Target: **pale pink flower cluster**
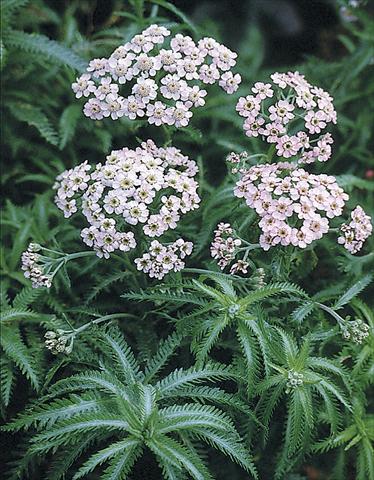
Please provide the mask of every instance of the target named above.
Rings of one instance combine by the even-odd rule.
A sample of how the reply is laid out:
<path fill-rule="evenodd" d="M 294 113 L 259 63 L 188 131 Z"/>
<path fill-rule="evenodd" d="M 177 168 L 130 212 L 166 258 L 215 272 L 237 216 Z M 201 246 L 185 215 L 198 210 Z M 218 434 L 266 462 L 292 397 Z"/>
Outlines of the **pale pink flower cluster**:
<path fill-rule="evenodd" d="M 342 234 L 338 239 L 338 243 L 343 245 L 351 254 L 354 254 L 361 250 L 364 242 L 371 234 L 373 229 L 370 216 L 365 213 L 361 206 L 357 206 L 351 213 L 351 220 L 349 224 L 343 224 L 340 228 Z"/>
<path fill-rule="evenodd" d="M 193 246 L 192 242 L 187 242 L 181 238 L 180 238 L 170 245 L 163 245 L 157 240 L 153 240 L 147 253 L 143 254 L 143 256 L 134 260 L 138 270 L 142 271 L 147 274 L 152 278 L 161 279 L 168 273 L 172 271 L 177 272 L 183 269 L 185 265 L 183 259 L 192 253 Z"/>
<path fill-rule="evenodd" d="M 237 90 L 241 80 L 240 74 L 232 74 L 231 68 L 235 66 L 237 54 L 213 39 L 206 37 L 196 43 L 188 36 L 177 34 L 164 46 L 165 39 L 170 36 L 170 31 L 163 26 L 151 25 L 140 34 L 135 36 L 128 42 L 116 49 L 109 58 L 92 59 L 89 64 L 87 71 L 72 84 L 72 88 L 77 98 L 91 97 L 84 106 L 84 114 L 93 120 L 100 120 L 107 116 L 115 120 L 124 116 L 130 119 L 145 118 L 149 123 L 157 126 L 165 124 L 177 127 L 185 127 L 192 116 L 191 108 L 204 106 L 207 91 L 201 88 L 201 84 L 218 84 L 226 93 L 231 94 Z"/>
<path fill-rule="evenodd" d="M 210 249 L 211 256 L 216 259 L 219 267 L 223 270 L 233 261 L 242 243 L 242 241 L 236 236 L 234 231 L 230 224 L 221 222 L 217 226 L 216 230 L 214 232 L 214 238 L 211 244 Z M 243 262 L 238 265 L 233 266 L 233 274 L 241 271 L 245 273 L 248 266 L 247 262 Z"/>
<path fill-rule="evenodd" d="M 233 193 L 239 198 L 244 198 L 248 206 L 254 209 L 260 218 L 259 225 L 262 232 L 259 241 L 261 247 L 266 250 L 276 245 L 292 245 L 304 248 L 315 240 L 321 238 L 329 229 L 329 219 L 340 216 L 348 196 L 336 182 L 335 177 L 323 174 L 319 175 L 310 174 L 303 169 L 297 167 L 288 162 L 281 162 L 277 164 L 266 164 L 253 166 L 243 173 L 237 182 Z"/>
<path fill-rule="evenodd" d="M 86 218 L 90 226 L 83 229 L 81 233 L 84 243 L 93 248 L 99 257 L 109 258 L 111 252 L 117 249 L 126 252 L 136 247 L 137 243 L 131 227 L 139 224 L 146 237 L 159 237 L 167 231 L 176 228 L 181 217 L 188 212 L 198 208 L 200 199 L 197 193 L 198 185 L 194 178 L 198 170 L 196 162 L 183 155 L 179 149 L 172 147 L 158 148 L 152 140 L 148 140 L 134 150 L 127 148 L 112 151 L 103 164 L 99 163 L 89 174 L 90 167 L 86 162 L 58 176 L 54 187 L 57 191 L 55 202 L 68 218 L 78 210 L 78 199 L 80 203 L 79 209 Z M 125 225 L 131 229 L 126 232 L 119 231 Z"/>
<path fill-rule="evenodd" d="M 329 122 L 336 123 L 336 114 L 331 96 L 320 88 L 313 86 L 298 72 L 271 74 L 272 83 L 256 82 L 252 88 L 252 93 L 248 96 L 239 98 L 236 109 L 245 120 L 243 126 L 246 135 L 250 137 L 256 137 L 260 136 L 269 143 L 275 145 L 277 155 L 286 159 L 296 157 L 299 163 L 312 163 L 316 161 L 326 162 L 331 156 L 331 145 L 333 141 L 329 133 L 321 134 Z"/>
<path fill-rule="evenodd" d="M 52 276 L 47 274 L 45 267 L 45 263 L 44 258 L 39 252 L 41 248 L 38 244 L 30 243 L 26 251 L 22 253 L 21 260 L 21 267 L 24 272 L 24 276 L 30 279 L 32 283 L 32 288 L 50 288 L 52 284 Z"/>

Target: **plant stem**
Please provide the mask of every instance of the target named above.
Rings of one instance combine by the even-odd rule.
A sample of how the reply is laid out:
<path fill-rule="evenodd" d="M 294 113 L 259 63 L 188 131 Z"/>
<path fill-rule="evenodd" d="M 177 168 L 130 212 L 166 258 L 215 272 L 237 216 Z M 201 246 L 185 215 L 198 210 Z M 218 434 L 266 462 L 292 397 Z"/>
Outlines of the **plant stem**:
<path fill-rule="evenodd" d="M 135 316 L 136 315 L 125 313 L 119 313 L 115 314 L 110 314 L 96 319 L 89 322 L 88 322 L 77 329 L 74 329 L 74 337 L 78 334 L 85 330 L 90 326 L 99 324 L 108 320 L 111 320 L 117 318 L 139 318 Z"/>
<path fill-rule="evenodd" d="M 315 301 L 315 305 L 319 306 L 320 308 L 324 310 L 328 313 L 334 318 L 336 319 L 340 326 L 344 325 L 344 319 L 331 308 L 323 304 L 316 302 Z"/>

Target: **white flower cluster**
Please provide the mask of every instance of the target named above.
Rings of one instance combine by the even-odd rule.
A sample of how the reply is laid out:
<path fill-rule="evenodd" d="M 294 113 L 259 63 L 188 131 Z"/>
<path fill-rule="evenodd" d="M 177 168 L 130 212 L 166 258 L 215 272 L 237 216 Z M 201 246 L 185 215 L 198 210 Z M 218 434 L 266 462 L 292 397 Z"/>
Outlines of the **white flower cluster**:
<path fill-rule="evenodd" d="M 260 217 L 259 227 L 262 231 L 259 241 L 261 247 L 266 250 L 276 245 L 292 245 L 303 248 L 317 239 L 321 238 L 329 229 L 329 219 L 340 215 L 348 196 L 336 182 L 335 177 L 323 174 L 319 175 L 310 174 L 303 169 L 287 162 L 281 162 L 277 164 L 266 164 L 253 166 L 241 174 L 241 178 L 237 182 L 233 193 L 239 198 L 244 198 L 248 206 L 254 209 Z"/>
<path fill-rule="evenodd" d="M 289 371 L 287 376 L 286 393 L 290 393 L 292 389 L 295 389 L 301 386 L 304 382 L 304 375 L 301 373 L 297 372 L 292 369 L 292 370 Z"/>
<path fill-rule="evenodd" d="M 170 229 L 175 229 L 181 217 L 188 212 L 198 208 L 200 199 L 197 193 L 198 184 L 194 178 L 198 170 L 196 162 L 183 155 L 179 149 L 172 147 L 158 148 L 152 140 L 148 140 L 133 150 L 128 148 L 112 151 L 103 164 L 98 163 L 92 172 L 88 173 L 91 168 L 86 162 L 59 175 L 54 187 L 57 191 L 55 202 L 68 218 L 79 209 L 77 200 L 80 200 L 80 210 L 86 218 L 90 226 L 83 229 L 81 233 L 84 243 L 93 248 L 99 257 L 109 258 L 111 252 L 118 250 L 126 252 L 136 247 L 137 243 L 133 231 L 121 232 L 121 226 L 129 228 L 139 225 L 147 238 L 159 237 Z"/>
<path fill-rule="evenodd" d="M 195 43 L 191 37 L 178 34 L 170 40 L 169 44 L 165 45 L 166 37 L 170 37 L 170 32 L 167 28 L 152 24 L 140 34 L 135 36 L 128 42 L 116 49 L 109 58 L 92 59 L 85 73 L 72 84 L 72 88 L 78 98 L 91 96 L 84 107 L 84 114 L 95 121 L 109 116 L 114 120 L 124 116 L 130 119 L 147 118 L 148 122 L 157 126 L 165 124 L 177 127 L 185 127 L 192 116 L 191 108 L 204 106 L 207 90 L 200 88 L 201 84 L 217 84 L 228 94 L 235 93 L 241 81 L 240 75 L 230 72 L 236 63 L 237 54 L 212 38 L 204 38 Z"/>
<path fill-rule="evenodd" d="M 361 206 L 357 206 L 351 213 L 351 222 L 348 224 L 343 224 L 340 228 L 342 235 L 338 239 L 338 243 L 343 245 L 352 255 L 360 251 L 365 241 L 371 234 L 373 229 L 370 216 L 365 213 Z"/>
<path fill-rule="evenodd" d="M 344 326 L 342 329 L 342 333 L 343 337 L 347 340 L 351 340 L 357 344 L 361 344 L 369 335 L 369 327 L 362 319 L 357 319 L 353 321 L 345 321 Z"/>
<path fill-rule="evenodd" d="M 30 279 L 32 283 L 32 288 L 51 288 L 53 275 L 49 275 L 46 270 L 46 262 L 44 261 L 45 257 L 38 252 L 42 249 L 38 244 L 30 243 L 26 251 L 22 253 L 21 260 L 21 267 L 24 272 L 25 277 Z"/>
<path fill-rule="evenodd" d="M 336 114 L 332 101 L 332 97 L 322 89 L 311 85 L 299 72 L 289 72 L 287 73 L 275 73 L 270 76 L 274 84 L 268 83 L 256 82 L 252 88 L 252 94 L 239 98 L 236 109 L 241 116 L 245 118 L 243 126 L 246 135 L 250 137 L 262 136 L 267 142 L 275 145 L 277 155 L 286 158 L 297 157 L 298 163 L 312 163 L 317 160 L 323 162 L 328 160 L 331 155 L 331 145 L 333 141 L 329 133 L 319 135 L 329 122 L 336 123 Z"/>
<path fill-rule="evenodd" d="M 159 241 L 155 240 L 152 241 L 148 252 L 146 253 L 140 258 L 134 259 L 138 270 L 142 271 L 147 274 L 152 278 L 161 279 L 168 273 L 172 271 L 177 272 L 183 269 L 185 265 L 183 261 L 184 258 L 192 253 L 193 246 L 192 242 L 187 242 L 180 238 L 170 245 L 162 245 Z"/>

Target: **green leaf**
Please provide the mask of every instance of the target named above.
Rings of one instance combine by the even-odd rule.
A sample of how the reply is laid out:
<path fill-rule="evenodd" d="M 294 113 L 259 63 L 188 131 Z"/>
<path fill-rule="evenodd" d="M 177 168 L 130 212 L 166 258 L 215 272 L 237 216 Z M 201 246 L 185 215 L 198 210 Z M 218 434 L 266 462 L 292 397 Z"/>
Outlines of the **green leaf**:
<path fill-rule="evenodd" d="M 335 310 L 337 310 L 341 308 L 348 303 L 355 297 L 365 289 L 372 281 L 373 276 L 369 274 L 364 277 L 350 288 L 340 297 L 332 308 Z"/>
<path fill-rule="evenodd" d="M 76 480 L 90 473 L 98 466 L 105 462 L 114 457 L 119 457 L 120 453 L 122 458 L 127 456 L 127 460 L 134 453 L 136 448 L 139 444 L 139 440 L 130 437 L 125 439 L 118 442 L 113 443 L 109 446 L 90 456 L 90 458 L 82 465 L 74 476 L 72 480 Z M 118 478 L 117 476 L 112 478 Z"/>
<path fill-rule="evenodd" d="M 35 33 L 28 33 L 20 31 L 7 31 L 4 36 L 4 42 L 6 46 L 23 50 L 42 57 L 42 58 L 58 65 L 67 66 L 80 72 L 84 71 L 87 65 L 85 61 L 81 58 L 69 48 L 54 40 L 52 40 L 43 35 Z"/>
<path fill-rule="evenodd" d="M 81 107 L 76 104 L 72 104 L 65 108 L 60 118 L 59 125 L 59 135 L 60 139 L 59 143 L 59 147 L 61 150 L 65 148 L 66 144 L 72 139 L 75 133 L 78 121 L 81 116 Z"/>
<path fill-rule="evenodd" d="M 53 145 L 57 146 L 59 141 L 58 134 L 52 125 L 50 121 L 46 115 L 40 107 L 34 106 L 30 104 L 18 102 L 16 103 L 9 102 L 7 105 L 11 111 L 14 117 L 16 117 L 19 121 L 28 123 L 27 124 L 36 128 L 45 140 Z"/>
<path fill-rule="evenodd" d="M 1 344 L 6 354 L 17 366 L 21 371 L 30 381 L 35 390 L 39 390 L 39 383 L 38 372 L 34 360 L 34 355 L 26 346 L 23 342 L 17 328 L 2 326 L 1 333 Z"/>

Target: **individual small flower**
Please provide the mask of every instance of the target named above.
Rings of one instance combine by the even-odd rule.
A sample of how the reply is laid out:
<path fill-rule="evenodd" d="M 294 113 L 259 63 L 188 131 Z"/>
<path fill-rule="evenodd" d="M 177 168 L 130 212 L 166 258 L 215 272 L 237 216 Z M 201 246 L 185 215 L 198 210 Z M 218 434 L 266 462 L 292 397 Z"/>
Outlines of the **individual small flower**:
<path fill-rule="evenodd" d="M 132 120 L 136 119 L 138 117 L 143 117 L 145 114 L 145 104 L 138 98 L 132 95 L 124 99 L 123 104 L 123 112 L 125 116 Z"/>
<path fill-rule="evenodd" d="M 220 73 L 218 69 L 214 64 L 209 64 L 211 65 L 203 64 L 199 69 L 199 78 L 203 83 L 208 84 L 212 84 L 216 83 L 219 79 L 220 77 Z"/>
<path fill-rule="evenodd" d="M 77 81 L 72 84 L 72 88 L 76 96 L 76 98 L 81 98 L 82 96 L 87 97 L 92 93 L 96 92 L 96 87 L 94 83 L 91 79 L 91 75 L 89 74 L 83 74 L 82 76 L 76 79 L 76 80 Z"/>
<path fill-rule="evenodd" d="M 105 57 L 100 59 L 94 59 L 89 62 L 89 65 L 87 69 L 88 72 L 92 72 L 93 77 L 99 77 L 105 75 L 108 67 L 108 61 Z"/>
<path fill-rule="evenodd" d="M 365 213 L 361 206 L 358 205 L 351 213 L 351 221 L 349 224 L 343 223 L 340 228 L 341 235 L 338 239 L 338 243 L 343 245 L 351 254 L 355 254 L 361 250 L 365 241 L 371 234 L 373 229 L 370 216 Z"/>
<path fill-rule="evenodd" d="M 199 78 L 198 70 L 198 66 L 194 60 L 193 60 L 189 57 L 185 57 L 185 58 L 178 61 L 177 64 L 176 69 L 176 73 L 179 77 L 184 78 L 187 80 L 195 80 Z"/>
<path fill-rule="evenodd" d="M 182 93 L 182 101 L 184 101 L 187 108 L 196 107 L 200 107 L 205 105 L 205 96 L 207 95 L 207 91 L 203 89 L 201 89 L 197 86 L 195 84 L 195 86 L 184 89 Z"/>
<path fill-rule="evenodd" d="M 108 72 L 111 76 L 113 80 L 118 82 L 120 85 L 124 84 L 128 81 L 131 81 L 134 75 L 133 70 L 130 68 L 135 58 L 134 54 L 127 54 L 125 58 L 110 58 L 108 62 Z"/>
<path fill-rule="evenodd" d="M 88 117 L 94 120 L 100 120 L 104 118 L 104 113 L 105 109 L 103 108 L 104 104 L 100 101 L 97 99 L 89 99 L 87 103 L 85 104 L 84 109 L 84 114 Z"/>
<path fill-rule="evenodd" d="M 260 103 L 259 99 L 251 95 L 247 95 L 249 96 L 239 98 L 238 103 L 237 101 L 236 109 L 241 116 L 246 117 L 254 117 L 259 113 L 260 109 Z"/>
<path fill-rule="evenodd" d="M 102 104 L 103 113 L 104 117 L 110 117 L 114 120 L 120 118 L 124 115 L 125 111 L 124 104 L 124 99 L 116 94 L 112 94 L 107 95 L 105 100 Z"/>
<path fill-rule="evenodd" d="M 146 114 L 148 118 L 148 122 L 157 126 L 169 123 L 170 113 L 170 109 L 163 102 L 158 101 L 153 104 L 151 103 L 147 104 Z"/>
<path fill-rule="evenodd" d="M 256 116 L 258 117 L 247 117 L 243 125 L 243 128 L 245 132 L 248 137 L 257 137 L 261 128 L 265 121 L 261 116 Z"/>
<path fill-rule="evenodd" d="M 231 72 L 227 72 L 222 75 L 220 80 L 219 81 L 219 86 L 229 94 L 231 94 L 237 91 L 241 82 L 241 76 L 238 74 L 233 75 L 233 73 Z"/>
<path fill-rule="evenodd" d="M 157 60 L 160 64 L 163 70 L 170 73 L 174 73 L 177 69 L 178 62 L 182 57 L 182 56 L 180 52 L 175 52 L 172 50 L 161 49 L 157 58 Z"/>
<path fill-rule="evenodd" d="M 226 47 L 222 45 L 217 45 L 212 51 L 211 53 L 213 64 L 217 66 L 220 69 L 224 71 L 230 70 L 236 63 L 237 54 Z"/>
<path fill-rule="evenodd" d="M 157 94 L 157 90 L 158 88 L 156 83 L 154 80 L 150 79 L 139 78 L 136 83 L 132 89 L 132 93 L 143 103 L 147 103 L 156 98 Z"/>
<path fill-rule="evenodd" d="M 189 120 L 192 116 L 192 112 L 190 112 L 187 106 L 182 102 L 176 102 L 176 106 L 169 109 L 168 122 L 169 125 L 173 125 L 178 128 L 188 126 Z"/>
<path fill-rule="evenodd" d="M 110 94 L 116 96 L 118 93 L 119 87 L 116 83 L 111 83 L 113 78 L 109 77 L 104 77 L 103 79 L 102 77 L 100 84 L 94 91 L 96 97 L 100 100 L 105 100 L 108 94 L 109 95 Z"/>
<path fill-rule="evenodd" d="M 290 120 L 294 118 L 294 114 L 292 112 L 295 107 L 286 100 L 281 100 L 273 106 L 269 106 L 270 117 L 269 115 L 270 120 L 274 122 L 278 122 L 284 124 L 288 123 Z"/>
<path fill-rule="evenodd" d="M 255 93 L 256 97 L 260 99 L 260 100 L 264 100 L 267 98 L 272 98 L 274 93 L 274 92 L 271 87 L 271 84 L 268 83 L 266 84 L 262 82 L 256 82 L 252 88 L 252 92 Z"/>
<path fill-rule="evenodd" d="M 160 89 L 160 93 L 167 99 L 179 100 L 181 98 L 183 90 L 185 90 L 188 84 L 177 75 L 173 74 L 169 74 L 162 79 L 161 80 L 162 85 Z"/>
<path fill-rule="evenodd" d="M 316 112 L 308 112 L 306 116 L 305 117 L 305 125 L 307 129 L 308 129 L 310 133 L 320 133 L 322 129 L 326 127 L 326 114 L 322 111 L 318 111 Z"/>
<path fill-rule="evenodd" d="M 282 156 L 285 158 L 289 158 L 296 155 L 301 148 L 301 144 L 297 136 L 291 136 L 285 135 L 279 138 L 276 144 L 276 148 L 278 156 Z"/>

